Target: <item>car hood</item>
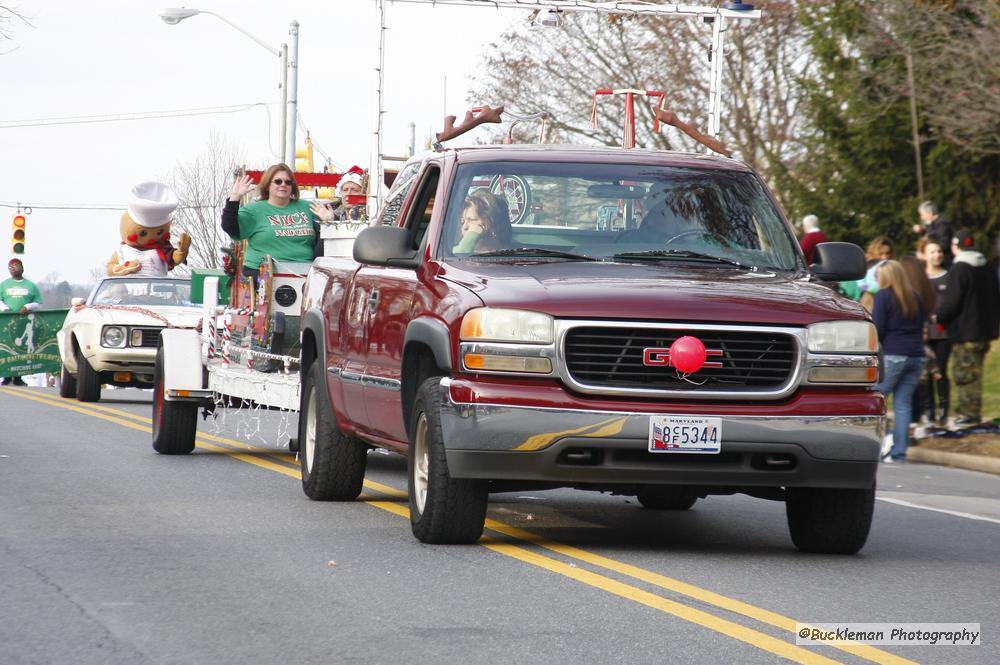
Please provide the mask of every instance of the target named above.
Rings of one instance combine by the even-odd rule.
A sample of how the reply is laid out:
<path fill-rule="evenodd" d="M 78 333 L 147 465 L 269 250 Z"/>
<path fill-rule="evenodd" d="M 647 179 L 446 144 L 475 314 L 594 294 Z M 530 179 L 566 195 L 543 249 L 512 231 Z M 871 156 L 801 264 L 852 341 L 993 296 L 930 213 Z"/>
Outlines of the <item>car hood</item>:
<path fill-rule="evenodd" d="M 202 315 L 200 308 L 182 307 L 165 307 L 161 306 L 151 307 L 129 306 L 103 306 L 85 307 L 77 312 L 71 311 L 66 320 L 66 325 L 89 323 L 104 325 L 113 324 L 117 325 L 175 327 L 195 328 Z"/>
<path fill-rule="evenodd" d="M 838 319 L 864 319 L 868 316 L 860 305 L 838 295 L 827 286 L 790 273 L 685 266 L 674 263 L 634 264 L 556 261 L 535 263 L 494 263 L 465 261 L 442 265 L 440 277 L 471 290 L 488 306 L 527 309 L 544 312 L 558 318 L 634 319 L 778 325 L 807 325 L 818 321 Z"/>

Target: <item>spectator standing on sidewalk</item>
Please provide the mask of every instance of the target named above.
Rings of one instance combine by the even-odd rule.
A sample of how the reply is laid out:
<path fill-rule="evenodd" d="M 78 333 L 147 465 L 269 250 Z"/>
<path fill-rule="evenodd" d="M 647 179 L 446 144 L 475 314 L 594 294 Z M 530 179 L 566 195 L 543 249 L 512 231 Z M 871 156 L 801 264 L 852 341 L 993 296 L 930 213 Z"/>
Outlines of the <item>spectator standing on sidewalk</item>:
<path fill-rule="evenodd" d="M 951 343 L 948 337 L 946 326 L 938 321 L 933 321 L 928 327 L 927 343 L 934 354 L 941 376 L 940 380 L 929 382 L 929 408 L 933 419 L 942 426 L 946 424 L 948 415 L 950 399 L 950 382 L 948 376 L 948 364 L 951 352 Z M 924 238 L 921 243 L 926 262 L 925 272 L 935 295 L 935 301 L 939 302 L 943 299 L 946 288 L 949 271 L 943 265 L 945 250 L 950 251 L 950 247 L 943 247 L 935 241 Z"/>
<path fill-rule="evenodd" d="M 882 235 L 870 240 L 865 252 L 867 271 L 865 277 L 857 281 L 857 285 L 859 292 L 858 300 L 868 311 L 872 311 L 875 295 L 879 289 L 878 272 L 881 265 L 886 261 L 894 258 L 893 246 L 890 240 Z"/>
<path fill-rule="evenodd" d="M 1000 286 L 996 273 L 989 267 L 983 254 L 975 249 L 976 245 L 971 232 L 964 230 L 955 234 L 952 244 L 953 264 L 949 270 L 946 289 L 937 308 L 936 321 L 946 326 L 952 349 L 953 378 L 956 386 L 955 426 L 977 425 L 981 419 L 982 385 L 983 362 L 991 341 L 1000 337 Z"/>
<path fill-rule="evenodd" d="M 41 293 L 35 284 L 23 277 L 23 262 L 17 258 L 12 258 L 7 265 L 11 278 L 0 283 L 0 312 L 11 312 L 25 315 L 41 307 L 42 299 Z M 0 381 L 0 385 L 12 385 L 22 386 L 27 385 L 19 375 L 12 377 L 5 377 Z"/>
<path fill-rule="evenodd" d="M 900 263 L 892 259 L 882 263 L 878 272 L 879 289 L 874 298 L 872 316 L 884 356 L 884 369 L 882 381 L 875 388 L 887 397 L 891 394 L 893 401 L 893 444 L 887 461 L 900 462 L 905 461 L 913 410 L 913 399 L 925 362 L 925 354 L 923 342 L 923 326 L 926 318 L 924 306 Z"/>
<path fill-rule="evenodd" d="M 805 256 L 807 266 L 815 262 L 815 248 L 817 244 L 827 242 L 828 239 L 826 235 L 819 227 L 819 221 L 817 216 L 811 214 L 805 216 L 802 221 L 803 235 L 800 241 L 800 245 Z"/>
<path fill-rule="evenodd" d="M 931 407 L 931 395 L 936 377 L 940 377 L 937 362 L 932 350 L 926 344 L 929 329 L 932 324 L 931 319 L 934 313 L 936 305 L 936 296 L 930 281 L 926 275 L 924 265 L 919 259 L 911 255 L 907 255 L 900 258 L 900 262 L 914 291 L 918 296 L 923 307 L 924 318 L 923 323 L 923 333 L 925 362 L 922 371 L 921 378 L 913 399 L 912 422 L 917 423 L 930 419 L 933 411 Z"/>
<path fill-rule="evenodd" d="M 941 214 L 933 201 L 924 201 L 918 207 L 919 222 L 913 225 L 912 230 L 915 234 L 935 241 L 944 248 L 950 248 L 953 236 L 951 222 Z M 951 257 L 946 254 L 944 262 L 945 268 L 951 265 Z"/>

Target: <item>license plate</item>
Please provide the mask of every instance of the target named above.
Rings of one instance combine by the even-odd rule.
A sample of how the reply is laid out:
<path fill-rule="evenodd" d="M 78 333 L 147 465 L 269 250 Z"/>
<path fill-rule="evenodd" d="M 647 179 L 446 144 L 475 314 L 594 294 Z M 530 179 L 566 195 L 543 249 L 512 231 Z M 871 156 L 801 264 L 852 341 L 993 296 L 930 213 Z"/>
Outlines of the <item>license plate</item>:
<path fill-rule="evenodd" d="M 721 418 L 666 416 L 655 415 L 650 417 L 648 448 L 649 452 L 658 453 L 682 453 L 715 454 L 721 452 Z"/>

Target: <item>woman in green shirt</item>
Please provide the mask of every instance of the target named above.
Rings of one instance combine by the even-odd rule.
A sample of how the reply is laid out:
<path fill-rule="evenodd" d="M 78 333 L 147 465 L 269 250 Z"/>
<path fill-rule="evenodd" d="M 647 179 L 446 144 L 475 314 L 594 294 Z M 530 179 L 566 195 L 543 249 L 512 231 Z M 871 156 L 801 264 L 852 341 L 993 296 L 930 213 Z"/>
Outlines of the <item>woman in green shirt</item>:
<path fill-rule="evenodd" d="M 315 257 L 318 234 L 318 218 L 309 203 L 299 198 L 299 190 L 290 167 L 284 164 L 275 164 L 264 171 L 258 187 L 258 200 L 241 207 L 240 200 L 256 187 L 248 176 L 244 175 L 236 180 L 222 213 L 222 229 L 235 240 L 247 240 L 247 245 L 243 263 L 243 274 L 256 275 L 264 255 L 270 255 L 273 260 L 311 262 Z"/>

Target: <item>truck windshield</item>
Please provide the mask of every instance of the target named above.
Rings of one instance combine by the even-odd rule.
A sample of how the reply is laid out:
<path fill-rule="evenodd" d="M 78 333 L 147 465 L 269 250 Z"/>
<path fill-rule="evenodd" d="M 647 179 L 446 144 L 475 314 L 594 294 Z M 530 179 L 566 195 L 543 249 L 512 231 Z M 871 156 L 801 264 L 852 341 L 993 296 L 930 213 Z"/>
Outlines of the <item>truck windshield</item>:
<path fill-rule="evenodd" d="M 796 243 L 758 178 L 753 173 L 712 169 L 621 164 L 506 162 L 460 164 L 448 205 L 444 230 L 438 252 L 440 256 L 493 261 L 545 261 L 590 259 L 621 262 L 672 262 L 697 263 L 719 267 L 791 270 L 797 267 Z"/>

